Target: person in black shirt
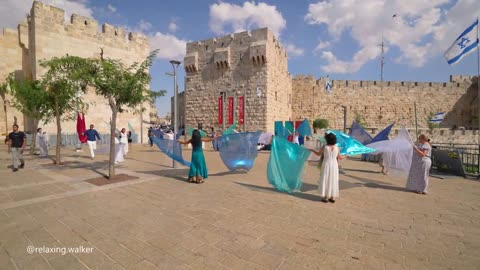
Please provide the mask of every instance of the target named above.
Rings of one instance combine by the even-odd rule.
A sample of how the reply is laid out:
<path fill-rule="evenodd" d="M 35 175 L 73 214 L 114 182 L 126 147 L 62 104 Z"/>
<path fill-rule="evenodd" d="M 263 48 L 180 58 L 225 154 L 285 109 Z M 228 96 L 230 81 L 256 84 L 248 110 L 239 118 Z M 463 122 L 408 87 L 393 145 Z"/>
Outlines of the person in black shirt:
<path fill-rule="evenodd" d="M 24 161 L 23 152 L 25 148 L 26 144 L 26 137 L 25 133 L 18 130 L 19 126 L 15 123 L 13 126 L 13 132 L 9 133 L 8 138 L 8 153 L 12 153 L 12 157 L 13 169 L 14 172 L 18 171 L 18 161 L 20 161 L 20 168 L 24 168 L 25 163 Z"/>

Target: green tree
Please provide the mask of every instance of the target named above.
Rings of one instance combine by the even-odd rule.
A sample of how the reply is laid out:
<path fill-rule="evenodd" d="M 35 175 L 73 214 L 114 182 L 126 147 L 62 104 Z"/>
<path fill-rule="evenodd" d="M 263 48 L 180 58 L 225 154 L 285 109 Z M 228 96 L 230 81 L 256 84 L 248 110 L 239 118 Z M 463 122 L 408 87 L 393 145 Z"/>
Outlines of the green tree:
<path fill-rule="evenodd" d="M 357 112 L 353 113 L 355 114 L 355 119 L 354 119 L 356 123 L 360 125 L 361 127 L 365 127 L 366 124 L 365 121 L 364 117 L 362 116 Z"/>
<path fill-rule="evenodd" d="M 57 166 L 61 164 L 61 137 L 62 133 L 61 120 L 71 120 L 75 119 L 76 113 L 80 110 L 84 110 L 86 106 L 82 98 L 82 94 L 85 93 L 88 85 L 92 68 L 89 61 L 83 58 L 68 55 L 60 58 L 56 57 L 49 60 L 45 60 L 40 62 L 41 67 L 48 69 L 42 78 L 42 84 L 46 91 L 46 112 L 45 110 L 46 119 L 51 119 L 55 121 L 57 127 L 56 156 L 55 163 Z"/>
<path fill-rule="evenodd" d="M 12 96 L 12 103 L 15 108 L 33 120 L 33 131 L 30 152 L 32 154 L 34 153 L 36 141 L 36 132 L 40 120 L 46 120 L 48 109 L 46 106 L 47 102 L 47 94 L 41 82 L 37 80 L 16 80 L 12 72 L 7 79 L 8 85 L 10 89 L 10 93 Z"/>
<path fill-rule="evenodd" d="M 430 112 L 427 119 L 426 119 L 428 127 L 430 128 L 428 129 L 432 129 L 439 128 L 440 126 L 440 125 L 436 123 L 432 123 L 431 124 L 430 119 L 432 119 L 435 114 L 436 113 Z"/>
<path fill-rule="evenodd" d="M 165 95 L 165 91 L 160 91 L 156 92 L 152 91 L 148 88 L 151 78 L 148 72 L 149 68 L 152 64 L 157 51 L 153 51 L 142 63 L 135 63 L 130 66 L 125 66 L 121 61 L 107 58 L 93 59 L 94 69 L 91 82 L 98 96 L 102 96 L 106 99 L 112 112 L 111 118 L 110 133 L 109 179 L 115 176 L 114 156 L 116 124 L 117 114 L 128 110 L 142 112 L 142 110 L 138 110 L 138 106 L 146 102 L 152 102 L 156 97 Z"/>
<path fill-rule="evenodd" d="M 328 128 L 329 124 L 327 119 L 315 119 L 313 122 L 314 133 L 316 133 L 316 130 L 319 129 L 323 129 Z"/>

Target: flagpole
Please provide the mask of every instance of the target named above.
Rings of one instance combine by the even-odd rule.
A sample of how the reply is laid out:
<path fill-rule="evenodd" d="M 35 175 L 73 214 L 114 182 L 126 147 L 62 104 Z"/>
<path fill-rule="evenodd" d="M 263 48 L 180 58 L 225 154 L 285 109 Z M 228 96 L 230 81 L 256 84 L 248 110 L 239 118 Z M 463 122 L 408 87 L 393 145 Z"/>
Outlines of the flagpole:
<path fill-rule="evenodd" d="M 477 92 L 478 90 L 477 96 L 477 100 L 479 107 L 479 111 L 477 117 L 479 122 L 478 131 L 480 134 L 480 52 L 479 33 L 479 20 L 477 15 Z"/>

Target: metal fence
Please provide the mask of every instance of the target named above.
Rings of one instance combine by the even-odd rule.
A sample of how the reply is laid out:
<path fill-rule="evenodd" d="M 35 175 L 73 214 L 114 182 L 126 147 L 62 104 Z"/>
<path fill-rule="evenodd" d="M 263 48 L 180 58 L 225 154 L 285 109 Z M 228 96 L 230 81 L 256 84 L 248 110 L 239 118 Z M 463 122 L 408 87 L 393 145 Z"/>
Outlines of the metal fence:
<path fill-rule="evenodd" d="M 451 151 L 458 150 L 467 176 L 480 177 L 480 145 L 476 144 L 465 144 L 443 143 L 438 143 L 431 146 L 439 150 L 444 150 Z"/>

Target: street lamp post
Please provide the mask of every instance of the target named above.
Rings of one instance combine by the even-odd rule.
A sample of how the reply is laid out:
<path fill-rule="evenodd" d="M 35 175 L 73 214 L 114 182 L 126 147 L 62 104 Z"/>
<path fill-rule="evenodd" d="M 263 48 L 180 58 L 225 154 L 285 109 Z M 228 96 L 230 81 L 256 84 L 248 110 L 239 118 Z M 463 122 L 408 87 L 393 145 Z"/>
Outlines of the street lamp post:
<path fill-rule="evenodd" d="M 172 64 L 174 81 L 174 130 L 174 140 L 176 140 L 176 135 L 178 132 L 178 95 L 177 76 L 177 69 L 181 62 L 176 60 L 171 60 L 170 63 Z M 173 168 L 177 168 L 177 165 L 174 159 L 173 161 Z"/>

